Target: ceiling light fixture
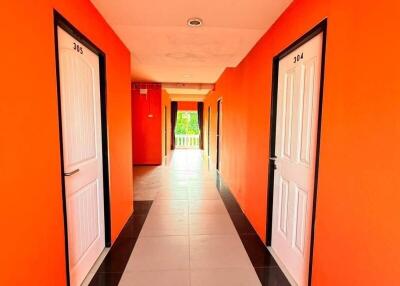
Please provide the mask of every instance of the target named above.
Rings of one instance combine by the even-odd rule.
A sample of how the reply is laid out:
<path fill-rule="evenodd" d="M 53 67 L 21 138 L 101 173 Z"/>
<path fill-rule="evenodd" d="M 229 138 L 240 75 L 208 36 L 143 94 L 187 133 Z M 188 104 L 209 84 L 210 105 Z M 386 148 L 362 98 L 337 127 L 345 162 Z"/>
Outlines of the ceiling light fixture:
<path fill-rule="evenodd" d="M 189 18 L 187 22 L 187 25 L 190 27 L 198 27 L 202 26 L 203 22 L 204 21 L 200 18 L 196 18 L 196 17 L 194 18 Z"/>

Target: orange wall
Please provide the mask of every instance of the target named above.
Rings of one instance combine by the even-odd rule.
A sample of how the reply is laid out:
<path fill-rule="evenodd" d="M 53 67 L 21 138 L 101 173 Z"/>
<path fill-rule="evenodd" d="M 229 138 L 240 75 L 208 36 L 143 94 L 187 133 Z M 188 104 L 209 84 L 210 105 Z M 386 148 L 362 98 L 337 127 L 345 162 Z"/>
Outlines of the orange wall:
<path fill-rule="evenodd" d="M 162 91 L 161 84 L 133 83 L 132 88 L 132 125 L 133 147 L 133 164 L 138 165 L 160 165 L 162 162 L 162 133 L 159 131 L 162 130 L 162 108 L 161 103 Z M 147 89 L 147 95 L 140 94 L 140 89 Z"/>
<path fill-rule="evenodd" d="M 183 111 L 197 111 L 197 102 L 189 102 L 185 101 L 182 101 L 178 102 L 178 110 Z"/>
<path fill-rule="evenodd" d="M 273 57 L 327 16 L 328 30 L 325 86 L 322 125 L 322 135 L 313 268 L 313 285 L 398 285 L 398 268 L 400 264 L 400 217 L 398 209 L 400 203 L 399 150 L 400 134 L 400 73 L 396 63 L 400 46 L 398 35 L 400 12 L 400 2 L 393 0 L 387 0 L 377 5 L 372 1 L 348 1 L 296 0 L 264 36 L 237 68 L 227 69 L 216 84 L 216 91 L 207 99 L 205 109 L 210 104 L 215 112 L 217 97 L 223 97 L 222 140 L 222 176 L 231 189 L 260 236 L 265 240 L 266 224 L 266 193 L 267 187 L 270 101 Z M 215 155 L 215 139 L 213 145 Z M 212 131 L 215 138 L 214 126 Z"/>
<path fill-rule="evenodd" d="M 66 281 L 60 167 L 60 153 L 57 104 L 53 18 L 53 7 L 57 10 L 106 53 L 107 69 L 107 91 L 110 163 L 112 238 L 115 239 L 132 211 L 132 191 L 133 187 L 131 151 L 130 62 L 130 53 L 109 27 L 93 6 L 88 0 L 43 0 L 33 1 L 4 1 L 0 10 L 0 24 L 3 41 L 0 47 L 0 52 L 2 56 L 0 74 L 0 131 L 0 188 L 2 196 L 0 203 L 0 224 L 1 230 L 0 243 L 3 247 L 0 257 L 0 285 L 65 285 Z"/>

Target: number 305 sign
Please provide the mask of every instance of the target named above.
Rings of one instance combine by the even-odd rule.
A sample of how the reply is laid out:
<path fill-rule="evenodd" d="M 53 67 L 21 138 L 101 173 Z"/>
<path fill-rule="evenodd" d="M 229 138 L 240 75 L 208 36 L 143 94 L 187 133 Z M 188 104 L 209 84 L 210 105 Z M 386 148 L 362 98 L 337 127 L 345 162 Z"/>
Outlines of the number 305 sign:
<path fill-rule="evenodd" d="M 81 45 L 74 43 L 73 44 L 73 49 L 78 52 L 78 53 L 83 54 L 83 47 Z"/>

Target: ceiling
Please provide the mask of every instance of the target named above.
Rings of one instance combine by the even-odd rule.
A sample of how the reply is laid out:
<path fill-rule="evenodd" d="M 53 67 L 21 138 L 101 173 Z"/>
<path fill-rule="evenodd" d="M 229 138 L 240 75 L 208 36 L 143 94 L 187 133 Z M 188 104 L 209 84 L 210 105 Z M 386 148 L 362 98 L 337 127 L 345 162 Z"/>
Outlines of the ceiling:
<path fill-rule="evenodd" d="M 238 65 L 260 38 L 293 0 L 140 0 L 91 0 L 132 53 L 132 79 L 136 81 L 148 81 L 166 83 L 215 83 L 226 67 L 234 67 Z M 195 28 L 186 26 L 187 20 L 192 17 L 200 17 L 203 21 L 203 26 Z"/>
<path fill-rule="evenodd" d="M 199 99 L 204 97 L 210 93 L 210 91 L 214 90 L 216 85 L 212 84 L 207 84 L 185 83 L 164 83 L 163 82 L 162 87 L 169 95 L 175 95 L 183 100 L 187 101 L 191 101 L 187 97 L 187 95 L 195 95 L 195 98 Z M 194 100 L 197 101 L 199 100 Z"/>
<path fill-rule="evenodd" d="M 194 102 L 200 102 L 204 101 L 207 95 L 203 95 L 188 93 L 190 94 L 169 94 L 170 100 L 173 101 L 177 101 L 181 102 L 183 101 Z"/>

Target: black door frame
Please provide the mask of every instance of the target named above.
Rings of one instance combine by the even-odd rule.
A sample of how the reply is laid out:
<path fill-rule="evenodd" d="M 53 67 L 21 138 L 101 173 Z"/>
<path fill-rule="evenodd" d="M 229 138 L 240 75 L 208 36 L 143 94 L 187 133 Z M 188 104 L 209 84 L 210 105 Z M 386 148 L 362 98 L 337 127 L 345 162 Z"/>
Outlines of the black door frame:
<path fill-rule="evenodd" d="M 108 141 L 107 112 L 106 78 L 106 57 L 104 52 L 103 52 L 58 12 L 54 9 L 54 34 L 55 48 L 56 70 L 57 88 L 58 110 L 59 135 L 60 147 L 61 171 L 62 194 L 64 225 L 65 248 L 67 285 L 70 285 L 69 257 L 68 246 L 68 230 L 66 206 L 65 180 L 64 175 L 63 141 L 62 132 L 61 96 L 60 85 L 59 61 L 58 44 L 58 34 L 57 27 L 60 27 L 73 37 L 83 44 L 87 48 L 99 56 L 100 84 L 100 100 L 101 118 L 102 140 L 103 177 L 104 207 L 105 247 L 111 247 L 111 220 L 110 205 L 109 182 L 109 164 Z"/>
<path fill-rule="evenodd" d="M 168 153 L 167 144 L 167 107 L 168 106 L 164 105 L 164 142 L 165 140 L 164 147 L 164 151 L 165 155 L 164 156 L 166 157 Z"/>
<path fill-rule="evenodd" d="M 220 165 L 221 149 L 220 151 L 221 145 L 221 106 L 222 100 L 221 98 L 217 100 L 217 128 L 216 132 L 217 140 L 216 164 L 216 168 L 219 173 L 220 171 Z"/>
<path fill-rule="evenodd" d="M 269 158 L 275 157 L 276 122 L 277 110 L 278 85 L 279 71 L 279 61 L 303 45 L 313 38 L 321 33 L 323 34 L 322 54 L 321 63 L 320 92 L 317 133 L 316 160 L 314 186 L 314 196 L 312 210 L 312 218 L 311 233 L 308 284 L 311 285 L 314 242 L 315 219 L 317 198 L 318 182 L 319 165 L 320 147 L 321 129 L 322 109 L 325 73 L 325 60 L 326 50 L 327 28 L 328 19 L 325 19 L 289 46 L 276 56 L 273 59 L 272 96 L 271 94 L 270 131 Z M 267 223 L 266 228 L 267 232 L 266 239 L 266 245 L 271 247 L 272 233 L 273 196 L 274 190 L 274 168 L 275 170 L 274 160 L 269 159 L 268 187 L 267 200 Z"/>
<path fill-rule="evenodd" d="M 211 114 L 211 106 L 208 106 L 208 121 L 207 125 L 208 123 L 207 132 L 207 154 L 209 158 L 210 156 L 210 130 L 211 122 L 210 124 Z"/>

